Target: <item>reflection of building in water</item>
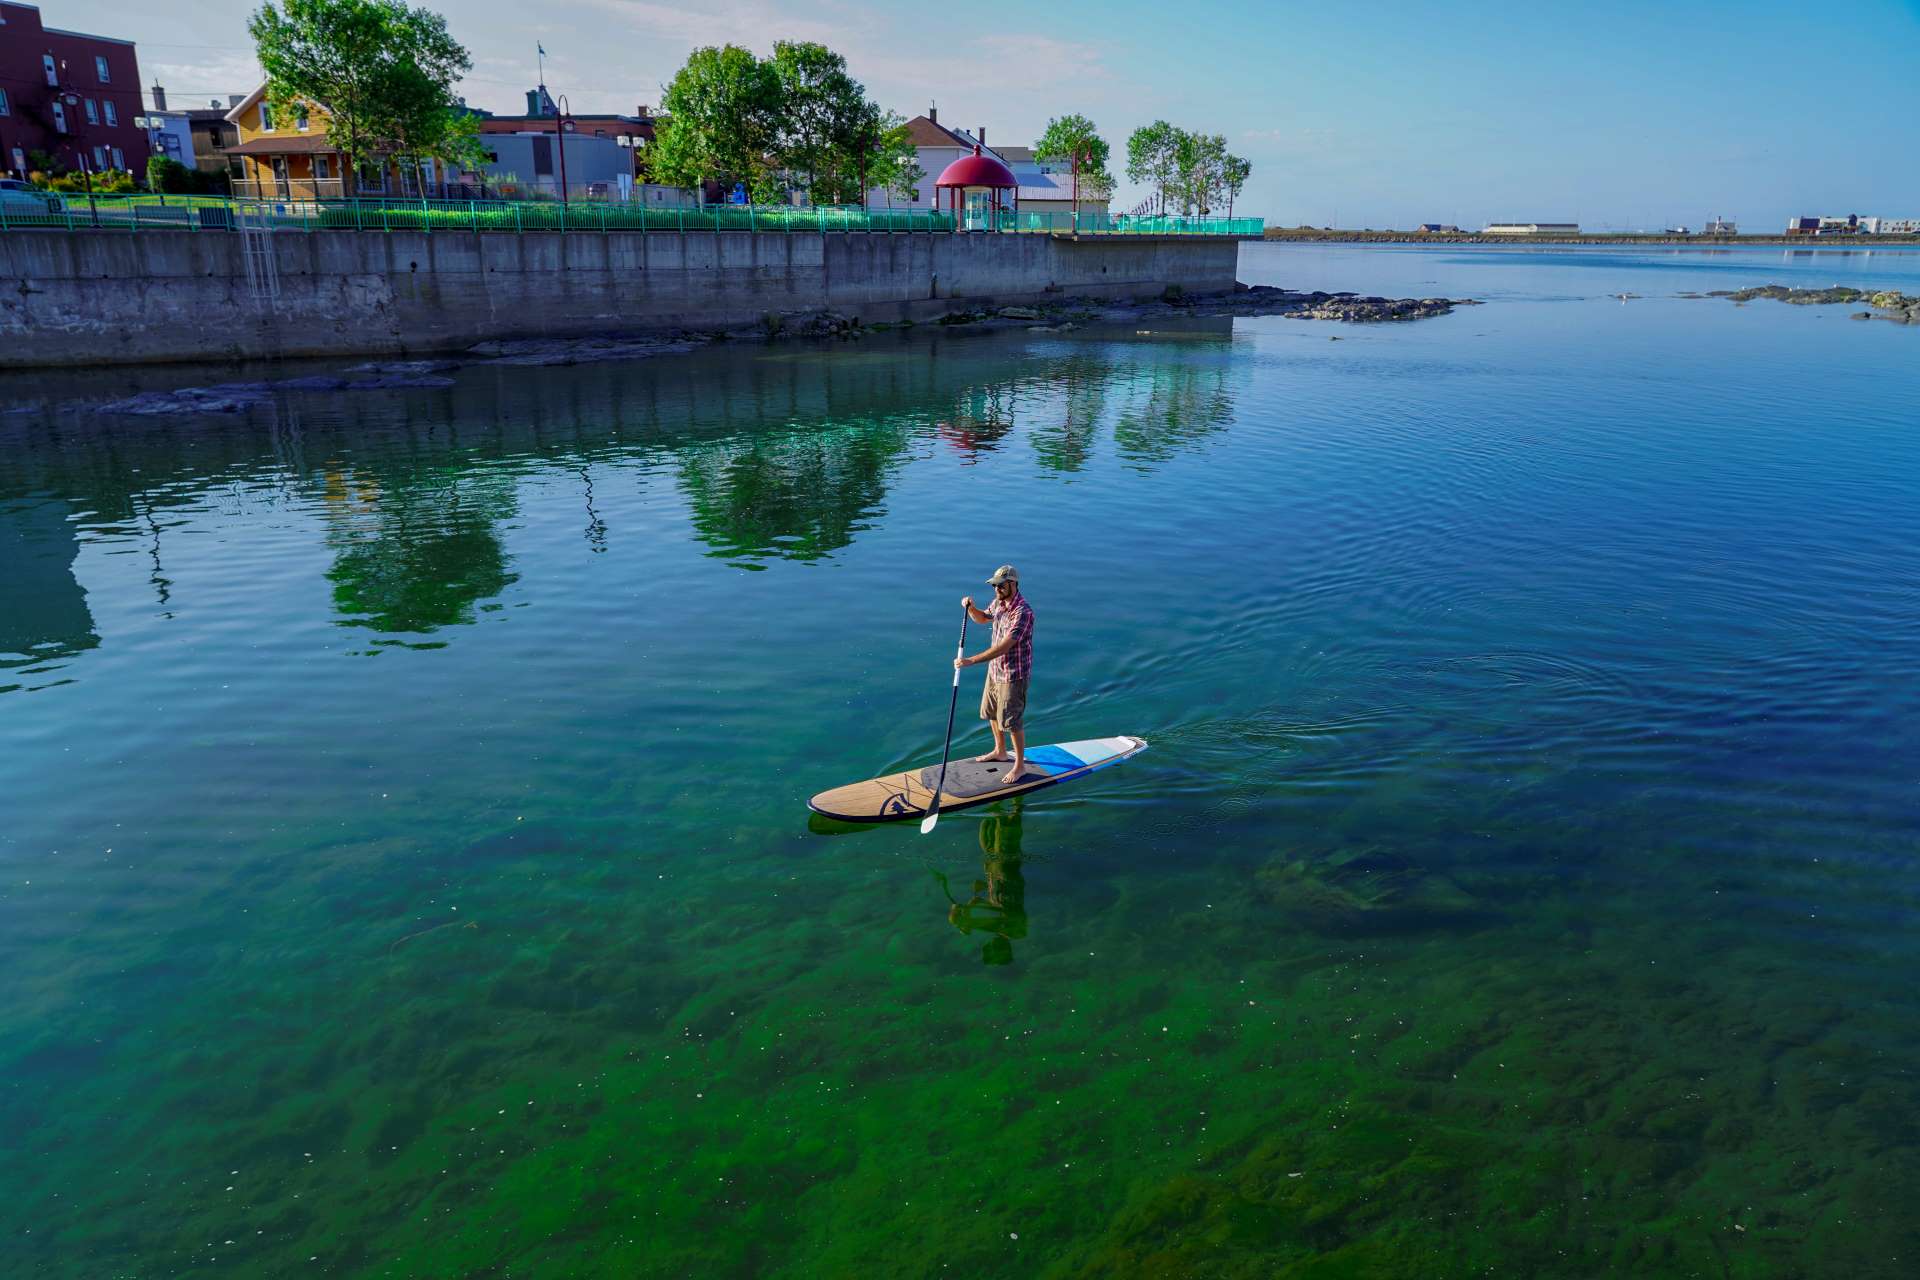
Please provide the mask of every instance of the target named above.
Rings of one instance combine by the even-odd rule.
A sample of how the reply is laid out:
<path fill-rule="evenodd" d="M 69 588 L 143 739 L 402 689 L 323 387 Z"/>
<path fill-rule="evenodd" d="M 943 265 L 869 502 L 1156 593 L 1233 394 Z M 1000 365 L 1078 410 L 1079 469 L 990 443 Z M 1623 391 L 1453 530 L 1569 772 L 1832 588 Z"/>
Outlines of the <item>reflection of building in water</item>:
<path fill-rule="evenodd" d="M 952 413 L 938 424 L 938 433 L 971 464 L 978 462 L 980 454 L 993 451 L 1001 440 L 1013 430 L 1016 424 L 1017 383 L 1007 382 L 969 389 L 958 398 Z"/>
<path fill-rule="evenodd" d="M 685 445 L 679 452 L 680 481 L 691 505 L 696 534 L 725 557 L 813 560 L 851 544 L 854 534 L 879 512 L 891 471 L 906 458 L 914 427 L 900 417 L 863 418 L 821 422 Z"/>
<path fill-rule="evenodd" d="M 67 503 L 56 499 L 22 498 L 0 505 L 0 689 L 12 684 L 24 673 L 37 673 L 100 644 L 84 589 L 73 572 L 80 545 Z"/>
<path fill-rule="evenodd" d="M 988 965 L 1005 965 L 1013 961 L 1013 940 L 1027 937 L 1028 919 L 1024 904 L 1025 886 L 1021 865 L 1019 797 L 1008 802 L 1008 813 L 988 815 L 980 824 L 980 843 L 983 855 L 983 878 L 974 880 L 970 897 L 964 902 L 953 899 L 950 890 L 948 918 L 963 934 L 985 933 L 981 959 Z"/>
<path fill-rule="evenodd" d="M 334 601 L 345 623 L 388 633 L 421 633 L 475 621 L 475 605 L 500 594 L 518 578 L 506 568 L 506 555 L 494 525 L 515 511 L 513 476 L 481 470 L 460 475 L 423 469 L 352 472 L 329 468 L 325 473 L 321 496 L 335 562 L 326 575 L 334 585 Z"/>

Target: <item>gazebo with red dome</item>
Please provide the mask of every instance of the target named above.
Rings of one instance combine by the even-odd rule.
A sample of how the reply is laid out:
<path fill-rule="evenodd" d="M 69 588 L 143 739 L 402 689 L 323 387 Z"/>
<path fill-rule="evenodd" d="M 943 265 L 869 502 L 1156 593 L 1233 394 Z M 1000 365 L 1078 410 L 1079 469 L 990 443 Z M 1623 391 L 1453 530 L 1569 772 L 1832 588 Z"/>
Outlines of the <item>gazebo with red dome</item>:
<path fill-rule="evenodd" d="M 976 144 L 971 155 L 963 156 L 948 166 L 935 181 L 935 208 L 939 207 L 941 191 L 950 191 L 956 229 L 960 229 L 967 191 L 987 190 L 989 207 L 996 217 L 1002 207 L 1002 191 L 1017 190 L 1017 182 L 1009 168 L 997 158 L 984 153 L 982 147 Z"/>

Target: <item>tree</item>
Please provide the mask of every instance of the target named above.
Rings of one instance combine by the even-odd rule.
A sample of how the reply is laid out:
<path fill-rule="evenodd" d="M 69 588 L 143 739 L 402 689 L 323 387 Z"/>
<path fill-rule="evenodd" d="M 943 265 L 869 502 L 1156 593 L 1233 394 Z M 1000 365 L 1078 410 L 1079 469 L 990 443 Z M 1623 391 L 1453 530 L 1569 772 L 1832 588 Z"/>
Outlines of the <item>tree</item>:
<path fill-rule="evenodd" d="M 867 189 L 877 188 L 886 191 L 890 207 L 894 196 L 909 201 L 914 199 L 920 185 L 927 176 L 917 159 L 917 150 L 911 140 L 906 123 L 897 113 L 887 112 L 878 116 L 868 164 L 863 167 L 862 184 Z M 860 198 L 866 199 L 864 189 Z"/>
<path fill-rule="evenodd" d="M 697 48 L 664 91 L 662 108 L 668 119 L 658 127 L 648 155 L 650 172 L 664 182 L 686 187 L 697 187 L 704 179 L 743 183 L 757 200 L 772 196 L 777 188 L 774 167 L 782 127 L 781 84 L 772 64 L 737 46 Z"/>
<path fill-rule="evenodd" d="M 267 96 L 274 108 L 292 114 L 308 103 L 326 111 L 328 140 L 353 170 L 396 153 L 416 160 L 432 156 L 455 164 L 471 158 L 460 154 L 461 131 L 448 120 L 456 109 L 452 86 L 473 65 L 464 47 L 449 35 L 444 17 L 423 8 L 410 8 L 401 0 L 279 0 L 267 0 L 247 23 L 267 80 Z"/>
<path fill-rule="evenodd" d="M 1084 116 L 1076 114 L 1050 120 L 1046 129 L 1034 147 L 1038 159 L 1044 163 L 1065 163 L 1070 166 L 1073 177 L 1072 195 L 1074 212 L 1077 217 L 1083 185 L 1094 198 L 1103 198 L 1111 192 L 1114 182 L 1107 170 L 1110 154 L 1110 147 L 1099 135 L 1094 124 Z"/>
<path fill-rule="evenodd" d="M 147 186 L 151 191 L 169 194 L 188 193 L 195 189 L 194 173 L 178 161 L 163 155 L 151 155 L 148 160 L 146 172 Z"/>
<path fill-rule="evenodd" d="M 780 164 L 792 174 L 805 174 L 810 197 L 815 204 L 851 202 L 865 199 L 860 186 L 866 153 L 877 143 L 883 117 L 880 109 L 867 100 L 864 87 L 847 73 L 845 58 L 822 45 L 808 42 L 776 42 L 771 65 L 780 87 L 777 153 Z"/>
<path fill-rule="evenodd" d="M 1224 184 L 1229 203 L 1228 218 L 1232 219 L 1234 198 L 1242 191 L 1251 173 L 1251 162 L 1244 158 L 1230 155 L 1225 159 Z"/>
<path fill-rule="evenodd" d="M 1155 186 L 1161 214 L 1165 212 L 1168 188 L 1175 175 L 1176 150 L 1183 131 L 1163 120 L 1158 120 L 1133 132 L 1127 143 L 1127 176 L 1132 181 Z"/>

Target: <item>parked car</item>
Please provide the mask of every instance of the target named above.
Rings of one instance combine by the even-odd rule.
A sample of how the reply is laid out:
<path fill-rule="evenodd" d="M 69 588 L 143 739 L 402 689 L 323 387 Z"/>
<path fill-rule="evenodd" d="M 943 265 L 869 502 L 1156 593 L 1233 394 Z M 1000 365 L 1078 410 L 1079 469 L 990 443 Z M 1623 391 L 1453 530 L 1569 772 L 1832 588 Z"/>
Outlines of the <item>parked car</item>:
<path fill-rule="evenodd" d="M 59 194 L 40 189 L 27 182 L 16 179 L 0 179 L 0 208 L 10 212 L 26 214 L 61 213 L 65 208 L 65 202 Z"/>

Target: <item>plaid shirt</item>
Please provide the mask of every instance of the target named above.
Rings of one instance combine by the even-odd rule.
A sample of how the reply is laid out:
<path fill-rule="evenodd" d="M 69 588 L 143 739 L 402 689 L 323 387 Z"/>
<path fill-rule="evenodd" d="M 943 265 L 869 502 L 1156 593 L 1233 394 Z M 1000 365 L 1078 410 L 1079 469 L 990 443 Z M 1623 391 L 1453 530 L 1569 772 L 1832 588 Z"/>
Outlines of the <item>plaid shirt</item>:
<path fill-rule="evenodd" d="M 1032 664 L 1033 611 L 1016 587 L 1015 593 L 1005 601 L 996 599 L 987 610 L 993 621 L 993 643 L 997 645 L 1009 636 L 1014 637 L 1014 644 L 1004 653 L 990 661 L 989 677 L 996 680 L 1025 680 L 1029 678 Z"/>

